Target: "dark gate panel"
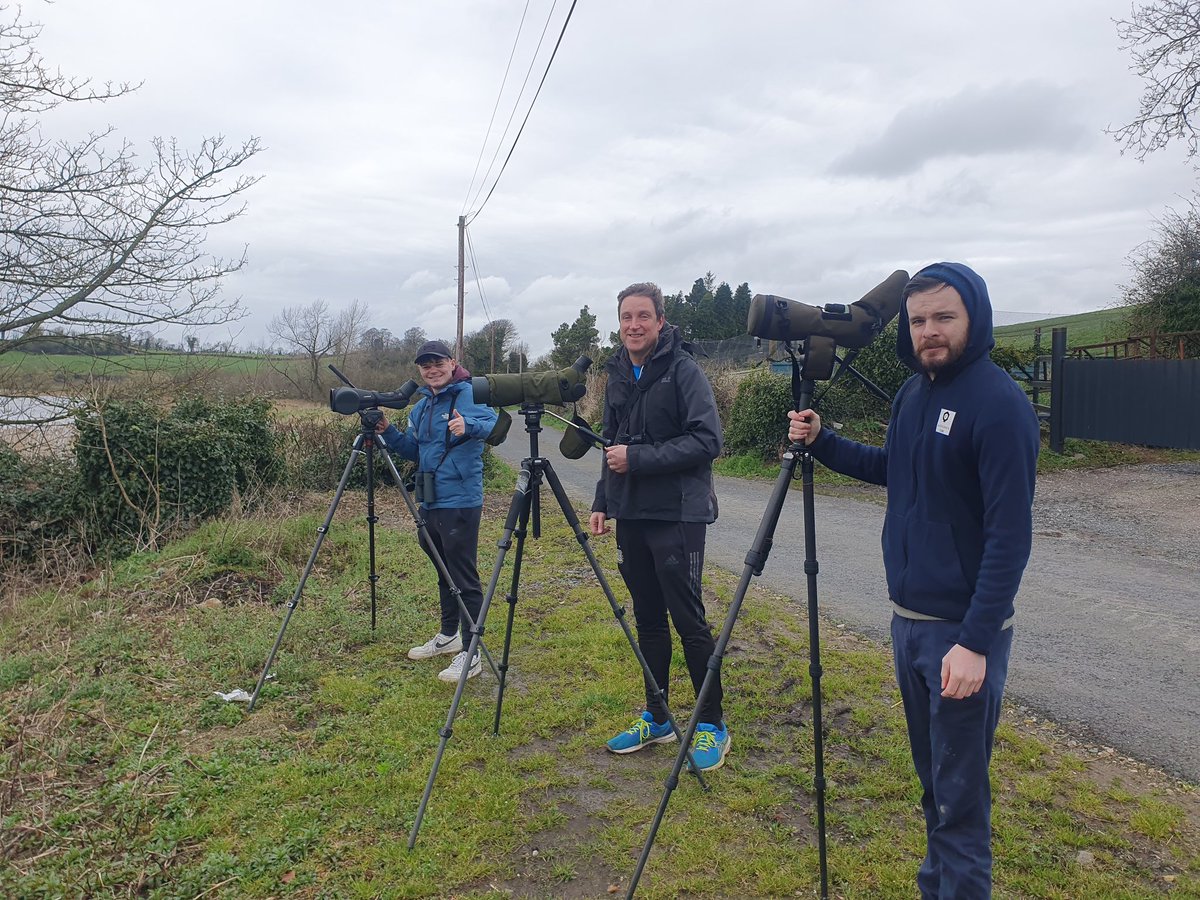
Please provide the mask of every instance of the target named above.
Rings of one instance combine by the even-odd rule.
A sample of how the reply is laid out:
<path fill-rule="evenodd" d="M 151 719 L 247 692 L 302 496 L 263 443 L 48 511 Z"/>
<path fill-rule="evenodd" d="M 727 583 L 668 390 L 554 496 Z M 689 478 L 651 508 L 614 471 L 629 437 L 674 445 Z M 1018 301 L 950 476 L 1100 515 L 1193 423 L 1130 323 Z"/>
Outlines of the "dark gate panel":
<path fill-rule="evenodd" d="M 1052 420 L 1061 417 L 1058 429 L 1052 421 L 1052 447 L 1057 429 L 1059 436 L 1182 449 L 1200 450 L 1200 360 L 1068 359 L 1062 359 L 1061 376 L 1051 414 Z"/>

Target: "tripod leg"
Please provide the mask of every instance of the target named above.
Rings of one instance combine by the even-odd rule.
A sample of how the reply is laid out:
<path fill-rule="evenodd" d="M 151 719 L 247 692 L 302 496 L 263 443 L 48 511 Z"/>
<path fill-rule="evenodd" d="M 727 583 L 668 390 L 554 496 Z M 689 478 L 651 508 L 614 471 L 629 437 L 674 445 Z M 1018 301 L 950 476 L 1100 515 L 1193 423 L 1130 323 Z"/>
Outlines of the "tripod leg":
<path fill-rule="evenodd" d="M 318 529 L 318 537 L 293 595 L 287 606 L 287 610 L 282 625 L 259 678 L 248 707 L 248 711 L 253 711 L 262 688 L 282 641 L 285 632 L 315 563 L 316 558 L 349 479 L 355 460 L 362 451 L 364 437 L 360 434 L 353 445 L 347 464 L 323 523 Z"/>
<path fill-rule="evenodd" d="M 383 456 L 389 468 L 395 484 L 399 488 L 418 530 L 419 539 L 424 547 L 429 549 L 429 554 L 441 579 L 448 585 L 451 592 L 455 597 L 462 620 L 468 625 L 468 629 L 473 629 L 475 624 L 462 599 L 460 591 L 449 572 L 429 533 L 427 524 L 415 502 L 410 491 L 400 475 L 382 437 L 374 437 L 385 449 Z M 482 654 L 494 675 L 499 678 L 496 667 L 485 645 L 481 644 Z"/>
<path fill-rule="evenodd" d="M 579 543 L 593 570 L 615 616 L 641 667 L 647 683 L 653 686 L 653 692 L 661 702 L 673 731 L 677 737 L 682 737 L 674 717 L 666 703 L 665 693 L 658 684 L 625 618 L 626 612 L 618 603 L 605 577 L 589 541 L 588 535 L 583 529 L 560 481 L 548 460 L 544 459 L 538 461 L 567 521 L 572 528 Z M 709 788 L 699 769 L 693 765 L 689 768 L 707 793 Z M 689 745 L 683 746 L 687 759 L 694 763 Z M 701 708 L 697 699 L 697 709 Z"/>
<path fill-rule="evenodd" d="M 708 671 L 697 697 L 695 709 L 689 721 L 680 751 L 677 755 L 631 881 L 626 897 L 632 898 L 644 869 L 671 795 L 678 783 L 678 776 L 683 767 L 686 753 L 699 723 L 698 717 L 718 671 L 751 579 L 762 572 L 797 460 L 797 453 L 789 451 L 785 456 L 770 499 L 751 548 L 746 557 L 744 568 L 724 623 L 708 665 Z"/>
<path fill-rule="evenodd" d="M 814 467 L 812 455 L 805 450 L 801 459 L 802 489 L 805 536 L 805 569 L 807 586 L 810 651 L 810 671 L 813 711 L 814 768 L 814 787 L 816 792 L 820 881 L 822 900 L 828 897 L 828 875 L 825 812 L 826 785 L 823 768 L 823 737 L 821 675 L 817 591 L 817 571 L 815 529 L 815 505 L 813 481 Z"/>
<path fill-rule="evenodd" d="M 471 639 L 467 649 L 466 663 L 462 669 L 445 724 L 439 731 L 441 739 L 436 752 L 433 766 L 409 836 L 408 849 L 413 849 L 431 794 L 441 760 L 448 742 L 453 732 L 452 725 L 464 691 L 470 668 L 470 662 L 480 643 L 486 619 L 497 585 L 507 551 L 511 546 L 511 538 L 520 520 L 528 517 L 530 500 L 534 495 L 530 491 L 530 469 L 524 466 L 519 474 L 503 532 L 497 544 L 499 550 L 482 604 L 477 624 L 471 628 Z"/>
<path fill-rule="evenodd" d="M 366 471 L 367 512 L 369 555 L 369 574 L 371 617 L 371 628 L 373 633 L 376 627 L 376 612 L 377 606 L 376 585 L 378 578 L 376 567 L 375 525 L 377 521 L 374 504 L 374 439 L 369 437 L 365 441 Z"/>
<path fill-rule="evenodd" d="M 527 503 L 522 509 L 516 533 L 517 540 L 513 571 L 510 586 L 510 590 L 506 598 L 508 609 L 502 656 L 499 668 L 499 684 L 493 728 L 493 735 L 499 735 L 502 707 L 511 647 L 511 638 L 518 595 L 518 589 L 523 556 L 524 545 L 530 514 L 530 507 Z M 531 481 L 531 490 L 536 492 L 537 488 L 533 483 L 537 475 Z"/>

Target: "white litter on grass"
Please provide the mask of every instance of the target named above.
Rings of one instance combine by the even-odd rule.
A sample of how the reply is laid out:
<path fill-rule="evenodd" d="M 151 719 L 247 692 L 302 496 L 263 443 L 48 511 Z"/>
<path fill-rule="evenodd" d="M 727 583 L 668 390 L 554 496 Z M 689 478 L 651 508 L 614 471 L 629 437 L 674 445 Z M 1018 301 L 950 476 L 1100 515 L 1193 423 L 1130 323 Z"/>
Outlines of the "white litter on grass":
<path fill-rule="evenodd" d="M 242 689 L 236 689 L 228 693 L 223 693 L 215 690 L 213 694 L 218 697 L 227 702 L 249 702 L 252 698 L 251 694 Z"/>

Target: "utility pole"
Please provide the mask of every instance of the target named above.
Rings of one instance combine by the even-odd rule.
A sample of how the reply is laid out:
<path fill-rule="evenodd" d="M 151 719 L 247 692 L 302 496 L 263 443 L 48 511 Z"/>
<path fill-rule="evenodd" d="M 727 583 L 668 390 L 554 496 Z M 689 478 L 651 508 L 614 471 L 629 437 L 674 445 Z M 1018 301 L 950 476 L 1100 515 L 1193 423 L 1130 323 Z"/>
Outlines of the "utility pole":
<path fill-rule="evenodd" d="M 460 216 L 458 220 L 458 253 L 457 330 L 456 359 L 461 362 L 463 358 L 464 347 L 463 334 L 465 287 L 465 216 Z"/>

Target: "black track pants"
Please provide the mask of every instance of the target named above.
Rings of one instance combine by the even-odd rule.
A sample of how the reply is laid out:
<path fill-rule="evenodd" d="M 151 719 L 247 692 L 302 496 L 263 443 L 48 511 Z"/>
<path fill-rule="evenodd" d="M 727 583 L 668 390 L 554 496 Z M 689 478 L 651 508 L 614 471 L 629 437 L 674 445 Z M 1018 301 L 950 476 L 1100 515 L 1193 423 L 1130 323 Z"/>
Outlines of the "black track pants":
<path fill-rule="evenodd" d="M 477 568 L 477 549 L 482 507 L 468 508 L 423 509 L 429 535 L 441 556 L 452 580 L 461 593 L 463 602 L 473 620 L 477 621 L 482 603 L 482 590 Z M 460 615 L 458 606 L 450 587 L 439 573 L 438 583 L 441 612 L 441 633 L 451 635 L 460 628 Z M 461 623 L 464 650 L 469 642 L 468 625 L 465 621 Z M 422 549 L 433 559 L 429 549 L 422 542 Z"/>
<path fill-rule="evenodd" d="M 706 528 L 706 524 L 624 519 L 616 522 L 619 569 L 632 597 L 639 644 L 657 684 L 666 692 L 669 684 L 669 670 L 672 648 L 668 615 L 680 637 L 694 690 L 699 693 L 715 643 L 702 603 L 701 584 Z M 720 676 L 718 671 L 698 721 L 719 725 L 723 718 Z M 666 722 L 666 711 L 654 696 L 651 684 L 646 684 L 647 708 L 658 722 Z"/>

